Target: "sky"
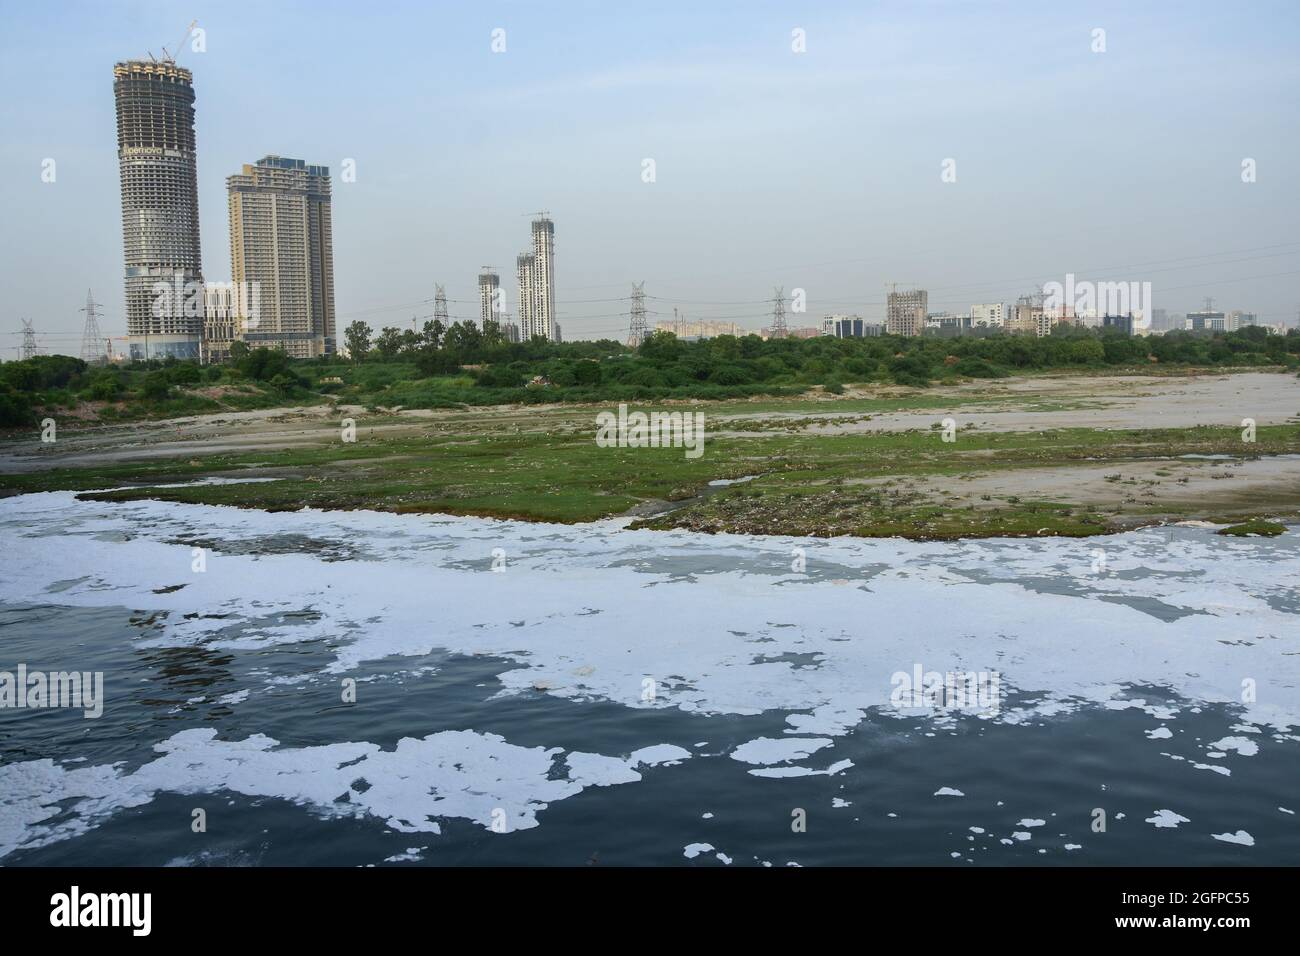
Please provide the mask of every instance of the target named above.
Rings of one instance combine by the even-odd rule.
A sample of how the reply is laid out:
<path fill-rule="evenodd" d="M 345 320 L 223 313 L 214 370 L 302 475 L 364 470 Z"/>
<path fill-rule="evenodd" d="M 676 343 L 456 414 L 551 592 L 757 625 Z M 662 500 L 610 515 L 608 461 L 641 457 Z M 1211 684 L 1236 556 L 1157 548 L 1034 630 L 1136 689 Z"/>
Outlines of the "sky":
<path fill-rule="evenodd" d="M 882 318 L 887 284 L 928 288 L 931 310 L 968 311 L 972 302 L 1009 302 L 1051 280 L 1151 281 L 1153 307 L 1185 313 L 1212 296 L 1218 309 L 1256 311 L 1263 322 L 1296 322 L 1300 304 L 1300 3 L 1282 2 L 965 3 L 561 2 L 370 3 L 42 2 L 0 0 L 0 262 L 0 357 L 15 358 L 22 318 L 31 319 L 46 350 L 77 353 L 88 287 L 103 305 L 102 333 L 125 335 L 121 219 L 112 82 L 113 63 L 175 48 L 192 19 L 205 31 L 202 53 L 183 43 L 177 61 L 194 73 L 204 277 L 231 278 L 225 177 L 270 153 L 332 168 L 337 328 L 359 317 L 376 329 L 431 316 L 435 282 L 445 285 L 452 318 L 478 318 L 476 277 L 482 265 L 496 265 L 515 312 L 514 256 L 528 248 L 530 213 L 546 209 L 555 221 L 557 312 L 566 338 L 626 337 L 631 283 L 644 280 L 651 321 L 682 313 L 758 329 L 769 321 L 774 287 L 804 290 L 807 312 L 788 315 L 793 328 L 835 312 Z M 44 160 L 55 159 L 55 182 L 42 182 Z M 493 30 L 504 30 L 505 52 L 493 52 Z M 355 162 L 355 183 L 339 177 L 347 159 Z M 1254 182 L 1243 182 L 1243 161 L 1253 160 Z"/>

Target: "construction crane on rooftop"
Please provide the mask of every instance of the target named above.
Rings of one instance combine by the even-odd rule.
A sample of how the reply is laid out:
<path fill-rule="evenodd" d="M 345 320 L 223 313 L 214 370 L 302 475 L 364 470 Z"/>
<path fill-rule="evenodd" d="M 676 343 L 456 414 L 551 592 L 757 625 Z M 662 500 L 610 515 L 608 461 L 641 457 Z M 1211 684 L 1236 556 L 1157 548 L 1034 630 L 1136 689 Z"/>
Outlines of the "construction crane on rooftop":
<path fill-rule="evenodd" d="M 169 62 L 174 64 L 182 46 L 187 38 L 191 37 L 194 29 L 197 25 L 197 19 L 191 21 L 181 38 L 174 45 L 175 52 L 170 52 L 166 46 L 162 47 L 163 57 L 163 62 Z M 153 55 L 150 51 L 150 58 L 154 59 Z"/>

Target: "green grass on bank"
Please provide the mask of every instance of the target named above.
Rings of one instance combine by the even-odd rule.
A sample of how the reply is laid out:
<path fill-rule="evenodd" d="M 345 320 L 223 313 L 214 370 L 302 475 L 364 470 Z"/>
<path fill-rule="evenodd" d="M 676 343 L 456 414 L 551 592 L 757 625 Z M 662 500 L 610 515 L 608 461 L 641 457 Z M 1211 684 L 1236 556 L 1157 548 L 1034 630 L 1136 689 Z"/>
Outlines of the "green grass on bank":
<path fill-rule="evenodd" d="M 645 521 L 647 527 L 764 533 L 890 535 L 921 537 L 1004 534 L 1096 534 L 1123 518 L 1148 518 L 1144 508 L 1119 505 L 1103 514 L 1064 502 L 1022 501 L 1008 494 L 961 510 L 910 493 L 907 479 L 1091 462 L 1173 459 L 1186 454 L 1272 455 L 1300 449 L 1300 425 L 1262 426 L 1247 451 L 1236 428 L 1112 430 L 1070 429 L 1031 433 L 960 432 L 956 443 L 943 443 L 936 432 L 922 431 L 821 436 L 807 434 L 707 439 L 703 457 L 691 459 L 679 448 L 600 448 L 590 432 L 500 434 L 482 427 L 473 434 L 389 437 L 375 436 L 321 447 L 112 464 L 0 476 L 0 487 L 10 492 L 104 489 L 91 497 L 111 501 L 149 499 L 281 510 L 359 508 L 404 512 L 438 512 L 565 522 L 587 521 L 621 514 L 647 500 L 685 502 L 681 510 Z M 161 488 L 156 485 L 213 475 L 277 477 L 274 482 Z M 711 480 L 759 476 L 751 481 L 718 489 L 699 499 Z M 857 479 L 885 479 L 886 487 L 855 485 Z"/>

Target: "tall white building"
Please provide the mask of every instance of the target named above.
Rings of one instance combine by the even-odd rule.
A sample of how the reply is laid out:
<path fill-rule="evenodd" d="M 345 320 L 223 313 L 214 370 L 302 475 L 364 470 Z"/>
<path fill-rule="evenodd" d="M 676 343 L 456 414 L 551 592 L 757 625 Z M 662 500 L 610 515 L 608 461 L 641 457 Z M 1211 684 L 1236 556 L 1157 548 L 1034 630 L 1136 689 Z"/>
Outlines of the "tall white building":
<path fill-rule="evenodd" d="M 543 214 L 532 222 L 532 251 L 517 256 L 517 272 L 519 287 L 519 315 L 522 338 L 528 339 L 534 336 L 541 336 L 549 341 L 557 341 L 557 329 L 555 304 L 554 257 L 554 223 L 547 215 Z"/>
<path fill-rule="evenodd" d="M 1005 324 L 1006 317 L 1004 303 L 991 303 L 975 304 L 971 306 L 971 327 L 1002 328 Z"/>
<path fill-rule="evenodd" d="M 531 252 L 517 255 L 518 315 L 521 339 L 526 341 L 534 334 L 535 278 L 535 257 Z"/>
<path fill-rule="evenodd" d="M 554 275 L 554 224 L 548 216 L 542 216 L 532 222 L 533 253 L 535 262 L 535 309 L 534 318 L 535 334 L 541 335 L 550 340 L 556 340 L 555 288 Z"/>

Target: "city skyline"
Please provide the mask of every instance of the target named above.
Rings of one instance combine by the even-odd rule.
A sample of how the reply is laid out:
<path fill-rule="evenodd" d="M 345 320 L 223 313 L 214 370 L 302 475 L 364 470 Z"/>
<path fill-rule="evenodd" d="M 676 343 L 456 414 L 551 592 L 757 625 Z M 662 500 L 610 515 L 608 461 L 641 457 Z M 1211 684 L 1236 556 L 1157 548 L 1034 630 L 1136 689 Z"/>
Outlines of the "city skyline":
<path fill-rule="evenodd" d="M 792 328 L 845 312 L 883 320 L 886 283 L 928 289 L 935 311 L 1015 299 L 1033 286 L 1073 272 L 1100 280 L 1152 279 L 1158 308 L 1186 313 L 1207 294 L 1268 324 L 1296 322 L 1299 243 L 1289 242 L 1296 133 L 1279 119 L 1297 72 L 1284 50 L 1296 38 L 1297 14 L 1285 4 L 1266 8 L 1277 29 L 1246 44 L 1230 16 L 1208 7 L 1181 32 L 1117 7 L 1082 18 L 1007 4 L 1005 14 L 1042 43 L 1020 61 L 976 11 L 941 3 L 944 19 L 925 23 L 896 8 L 861 16 L 844 7 L 804 17 L 767 7 L 700 12 L 696 29 L 672 38 L 644 19 L 581 17 L 567 9 L 370 13 L 362 21 L 334 8 L 288 43 L 287 63 L 331 91 L 324 104 L 286 96 L 275 110 L 258 110 L 238 64 L 265 51 L 283 11 L 274 11 L 264 31 L 251 31 L 220 10 L 196 10 L 207 41 L 202 53 L 180 48 L 178 66 L 193 72 L 198 101 L 198 203 L 209 278 L 226 279 L 211 263 L 229 261 L 228 234 L 219 209 L 224 171 L 260 155 L 306 156 L 331 168 L 354 159 L 356 177 L 335 186 L 338 321 L 400 326 L 430 311 L 434 282 L 446 285 L 452 321 L 478 319 L 478 266 L 517 253 L 520 216 L 549 208 L 565 229 L 563 281 L 554 285 L 554 316 L 570 338 L 626 337 L 629 282 L 644 279 L 653 323 L 679 305 L 694 320 L 732 322 L 754 332 L 770 321 L 769 288 L 806 289 L 807 314 L 789 316 Z M 122 335 L 121 240 L 106 228 L 122 214 L 105 145 L 104 69 L 160 48 L 191 15 L 172 4 L 153 4 L 129 18 L 81 7 L 92 30 L 75 39 L 76 65 L 5 109 L 12 136 L 3 148 L 3 201 L 28 229 L 7 231 L 2 259 L 10 309 L 0 346 L 11 359 L 20 317 L 31 318 L 47 350 L 75 351 L 87 285 L 105 301 L 104 335 Z M 389 121 L 398 105 L 431 92 L 427 78 L 389 104 L 374 104 L 380 85 L 363 69 L 342 77 L 294 52 L 344 25 L 359 45 L 403 19 L 448 45 L 448 61 L 437 73 L 428 138 Z M 57 24 L 53 14 L 27 10 L 14 18 L 3 71 L 22 71 Z M 1032 109 L 1072 95 L 1088 125 L 1061 119 L 1068 148 L 1020 149 L 1047 117 Z M 1002 132 L 966 156 L 972 122 L 956 115 L 974 107 Z M 1109 43 L 1102 55 L 1089 50 L 1090 31 L 1104 21 Z M 71 118 L 54 138 L 41 109 Z M 807 53 L 791 52 L 790 30 L 807 30 Z M 1242 182 L 1242 159 L 1258 163 L 1257 181 Z M 505 52 L 491 52 L 492 30 L 506 29 Z M 1210 131 L 1213 141 L 1196 151 L 1177 149 Z M 40 179 L 45 158 L 58 163 L 55 182 Z M 547 91 L 563 90 L 566 107 L 547 107 Z M 912 59 L 900 61 L 887 39 L 903 41 Z M 398 78 L 412 78 L 416 63 L 394 64 Z M 955 183 L 940 179 L 948 158 L 955 158 Z M 981 49 L 995 66 L 972 74 Z M 418 178 L 397 161 L 427 165 Z M 864 137 L 893 147 L 867 150 Z M 632 56 L 619 56 L 637 30 Z M 531 148 L 501 149 L 512 138 Z M 360 63 L 382 56 L 363 48 Z"/>

